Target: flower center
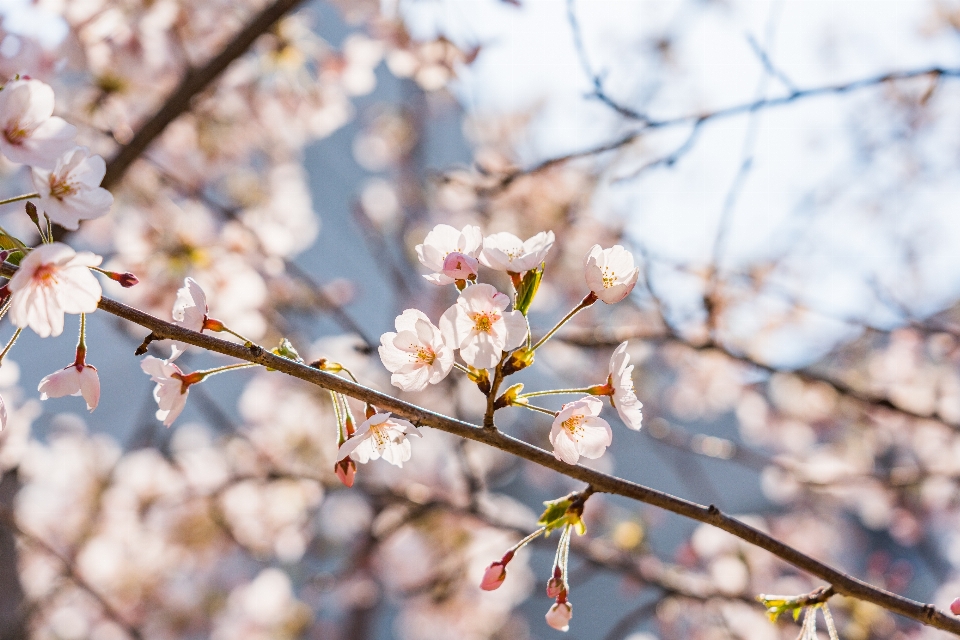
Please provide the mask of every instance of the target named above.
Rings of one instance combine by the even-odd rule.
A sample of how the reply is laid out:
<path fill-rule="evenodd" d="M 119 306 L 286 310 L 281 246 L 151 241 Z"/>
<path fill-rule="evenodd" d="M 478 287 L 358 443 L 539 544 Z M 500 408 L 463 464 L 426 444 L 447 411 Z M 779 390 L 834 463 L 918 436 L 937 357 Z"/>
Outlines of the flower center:
<path fill-rule="evenodd" d="M 474 319 L 475 325 L 474 329 L 479 332 L 490 332 L 495 321 L 500 317 L 493 313 L 487 312 L 481 312 L 474 315 Z"/>
<path fill-rule="evenodd" d="M 57 282 L 57 268 L 52 264 L 41 264 L 34 273 L 33 279 L 43 286 L 55 285 Z"/>
<path fill-rule="evenodd" d="M 9 143 L 15 145 L 20 145 L 24 139 L 28 137 L 30 132 L 19 123 L 21 122 L 14 122 L 3 131 L 4 136 Z"/>
<path fill-rule="evenodd" d="M 602 270 L 602 281 L 604 288 L 609 288 L 613 287 L 616 283 L 617 277 L 614 272 L 610 271 L 608 267 L 604 267 Z"/>
<path fill-rule="evenodd" d="M 433 349 L 429 347 L 419 347 L 416 353 L 417 359 L 423 362 L 427 365 L 432 365 L 436 359 L 436 355 Z"/>
<path fill-rule="evenodd" d="M 389 440 L 388 430 L 384 427 L 386 423 L 380 423 L 375 425 L 371 425 L 370 430 L 371 436 L 374 440 L 378 448 L 382 449 Z"/>
<path fill-rule="evenodd" d="M 562 422 L 562 427 L 569 432 L 572 437 L 577 438 L 583 435 L 584 431 L 582 424 L 584 418 L 580 415 L 575 415 Z"/>
<path fill-rule="evenodd" d="M 77 192 L 77 188 L 66 179 L 59 179 L 53 174 L 51 174 L 49 179 L 50 191 L 51 196 L 60 200 Z"/>

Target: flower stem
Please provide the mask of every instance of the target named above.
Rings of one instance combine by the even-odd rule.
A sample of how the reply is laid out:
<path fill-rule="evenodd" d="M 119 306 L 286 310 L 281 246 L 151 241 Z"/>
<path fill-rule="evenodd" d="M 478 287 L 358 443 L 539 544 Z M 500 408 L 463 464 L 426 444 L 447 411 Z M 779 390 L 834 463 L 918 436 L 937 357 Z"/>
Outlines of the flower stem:
<path fill-rule="evenodd" d="M 343 417 L 340 410 L 340 402 L 338 396 L 335 392 L 330 391 L 331 400 L 337 423 L 338 433 L 338 447 L 346 441 L 345 435 L 344 437 L 345 427 L 343 421 Z"/>
<path fill-rule="evenodd" d="M 534 351 L 545 343 L 551 337 L 567 322 L 582 310 L 590 306 L 596 302 L 597 298 L 595 294 L 591 292 L 575 307 L 565 316 L 543 337 L 530 349 Z"/>
<path fill-rule="evenodd" d="M 570 389 L 565 389 L 547 390 L 537 391 L 521 394 L 516 397 L 519 399 L 540 396 L 550 395 L 569 394 L 590 393 L 592 388 L 587 386 L 586 388 Z"/>
<path fill-rule="evenodd" d="M 552 411 L 538 406 L 532 405 L 525 403 L 519 403 L 512 406 L 517 406 L 525 408 L 542 413 L 556 417 L 557 412 Z"/>
<path fill-rule="evenodd" d="M 228 365 L 221 367 L 205 370 L 198 371 L 188 375 L 197 376 L 201 380 L 213 375 L 232 370 L 261 366 L 255 363 L 240 363 L 238 364 Z"/>
<path fill-rule="evenodd" d="M 23 329 L 18 327 L 17 329 L 8 342 L 0 354 L 0 363 L 3 359 L 11 349 L 17 340 L 21 333 Z"/>
<path fill-rule="evenodd" d="M 16 202 L 40 197 L 40 194 L 35 192 L 36 193 L 25 194 L 2 200 L 0 200 L 0 205 L 10 204 Z"/>
<path fill-rule="evenodd" d="M 511 547 L 510 551 L 515 552 L 517 551 L 544 533 L 547 527 L 541 527 L 525 537 L 512 547 Z"/>
<path fill-rule="evenodd" d="M 469 375 L 470 374 L 470 370 L 465 366 L 460 364 L 461 363 L 454 362 L 453 365 L 456 369 L 468 374 Z"/>
<path fill-rule="evenodd" d="M 826 603 L 824 603 L 822 608 L 830 640 L 839 640 L 839 636 L 831 613 Z"/>

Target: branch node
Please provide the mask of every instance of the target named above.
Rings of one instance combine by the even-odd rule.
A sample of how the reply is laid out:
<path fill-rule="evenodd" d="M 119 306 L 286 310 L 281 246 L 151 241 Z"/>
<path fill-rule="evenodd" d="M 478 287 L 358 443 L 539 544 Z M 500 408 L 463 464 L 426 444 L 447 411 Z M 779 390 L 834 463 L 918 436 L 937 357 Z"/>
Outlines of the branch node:
<path fill-rule="evenodd" d="M 263 346 L 252 344 L 247 348 L 254 357 L 260 357 L 264 354 Z"/>
<path fill-rule="evenodd" d="M 143 355 L 148 351 L 150 343 L 161 338 L 152 332 L 146 336 L 140 346 L 135 350 L 135 355 L 139 356 Z"/>

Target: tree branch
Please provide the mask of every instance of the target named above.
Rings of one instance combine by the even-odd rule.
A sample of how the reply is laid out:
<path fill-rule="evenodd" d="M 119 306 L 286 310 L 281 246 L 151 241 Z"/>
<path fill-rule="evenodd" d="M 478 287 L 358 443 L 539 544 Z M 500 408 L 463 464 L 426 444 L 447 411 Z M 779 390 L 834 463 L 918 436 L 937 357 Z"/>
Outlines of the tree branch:
<path fill-rule="evenodd" d="M 107 189 L 118 183 L 130 166 L 163 131 L 172 122 L 190 108 L 192 99 L 218 77 L 233 61 L 246 52 L 256 39 L 270 28 L 286 14 L 296 8 L 304 0 L 276 0 L 253 18 L 220 53 L 198 70 L 188 69 L 177 88 L 154 115 L 140 127 L 129 143 L 122 147 L 107 163 L 106 171 L 101 186 Z"/>
<path fill-rule="evenodd" d="M 649 119 L 638 113 L 640 123 L 638 128 L 610 142 L 594 147 L 550 158 L 528 168 L 515 170 L 504 174 L 492 185 L 479 189 L 480 195 L 492 195 L 503 190 L 519 178 L 539 173 L 558 165 L 577 159 L 595 156 L 624 147 L 639 139 L 646 132 L 655 129 L 663 129 L 683 125 L 699 125 L 708 121 L 736 116 L 764 109 L 787 105 L 798 100 L 834 94 L 844 94 L 890 82 L 926 76 L 954 78 L 960 77 L 960 68 L 947 68 L 935 66 L 920 69 L 892 72 L 839 84 L 793 90 L 783 96 L 764 98 L 719 109 L 711 112 L 678 116 L 661 120 Z M 632 119 L 628 109 L 617 109 L 625 118 Z"/>
<path fill-rule="evenodd" d="M 704 506 L 616 477 L 577 465 L 569 465 L 557 459 L 550 453 L 494 429 L 487 429 L 433 412 L 331 374 L 276 356 L 257 345 L 248 347 L 182 328 L 108 298 L 102 298 L 98 306 L 104 311 L 151 330 L 153 339 L 174 339 L 208 350 L 267 367 L 316 385 L 378 406 L 421 426 L 426 426 L 482 443 L 588 484 L 598 491 L 622 496 L 659 507 L 679 515 L 720 528 L 749 543 L 766 550 L 796 567 L 829 583 L 837 593 L 867 601 L 930 626 L 960 635 L 960 620 L 936 609 L 933 605 L 920 603 L 873 586 L 813 558 L 763 532 L 725 514 L 714 506 Z M 11 274 L 15 269 L 5 265 L 0 271 Z"/>

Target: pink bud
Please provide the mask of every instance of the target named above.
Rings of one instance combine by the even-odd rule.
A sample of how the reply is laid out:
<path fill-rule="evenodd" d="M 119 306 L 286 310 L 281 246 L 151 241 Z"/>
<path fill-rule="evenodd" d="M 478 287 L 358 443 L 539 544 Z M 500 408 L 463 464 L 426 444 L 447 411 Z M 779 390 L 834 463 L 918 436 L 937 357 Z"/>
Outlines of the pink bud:
<path fill-rule="evenodd" d="M 546 592 L 547 596 L 552 598 L 556 598 L 564 591 L 564 587 L 562 579 L 555 578 L 551 578 L 547 583 Z"/>
<path fill-rule="evenodd" d="M 135 274 L 128 272 L 121 273 L 113 272 L 104 272 L 109 278 L 117 282 L 126 289 L 134 286 L 139 283 L 139 280 Z"/>
<path fill-rule="evenodd" d="M 506 570 L 505 565 L 502 561 L 498 561 L 491 564 L 485 571 L 479 587 L 484 590 L 491 591 L 500 587 L 506 578 Z"/>
<path fill-rule="evenodd" d="M 354 483 L 356 471 L 356 465 L 348 455 L 347 457 L 342 460 L 337 462 L 334 469 L 337 476 L 342 483 L 347 487 L 352 487 Z"/>
<path fill-rule="evenodd" d="M 442 270 L 443 274 L 455 280 L 466 280 L 475 278 L 478 272 L 479 263 L 477 259 L 458 252 L 452 252 L 446 256 L 443 263 Z"/>
<path fill-rule="evenodd" d="M 960 616 L 960 597 L 957 597 L 950 605 L 950 611 L 955 615 Z"/>
<path fill-rule="evenodd" d="M 564 632 L 569 630 L 569 622 L 572 617 L 572 605 L 568 602 L 558 602 L 552 605 L 545 617 L 547 624 L 553 628 Z"/>
<path fill-rule="evenodd" d="M 205 317 L 202 327 L 202 330 L 209 330 L 215 332 L 220 332 L 224 330 L 224 324 L 220 321 L 209 317 Z"/>

